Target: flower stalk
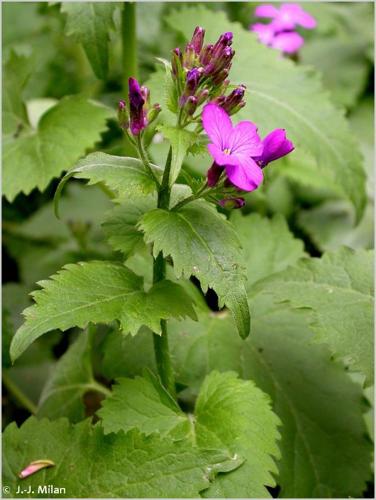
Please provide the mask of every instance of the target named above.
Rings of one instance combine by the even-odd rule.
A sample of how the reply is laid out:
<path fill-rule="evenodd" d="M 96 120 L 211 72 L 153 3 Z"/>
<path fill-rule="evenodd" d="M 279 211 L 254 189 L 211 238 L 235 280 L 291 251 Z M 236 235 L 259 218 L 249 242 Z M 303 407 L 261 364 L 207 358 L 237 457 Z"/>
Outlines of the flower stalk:
<path fill-rule="evenodd" d="M 176 398 L 175 379 L 169 348 L 167 327 L 166 320 L 161 320 L 161 335 L 153 334 L 154 347 L 157 369 L 163 385 L 174 398 Z M 172 149 L 170 148 L 165 167 L 162 182 L 158 191 L 158 208 L 165 209 L 169 209 L 170 197 L 170 193 L 169 180 L 172 155 Z M 156 283 L 166 278 L 166 261 L 160 252 L 153 264 L 153 283 Z"/>

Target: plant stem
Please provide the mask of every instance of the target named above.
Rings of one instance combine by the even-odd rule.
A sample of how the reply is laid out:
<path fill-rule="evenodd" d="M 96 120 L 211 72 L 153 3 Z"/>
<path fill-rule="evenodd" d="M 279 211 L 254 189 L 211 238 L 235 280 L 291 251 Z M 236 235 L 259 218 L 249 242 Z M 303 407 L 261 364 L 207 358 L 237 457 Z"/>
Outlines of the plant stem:
<path fill-rule="evenodd" d="M 175 378 L 170 355 L 168 341 L 167 325 L 165 320 L 161 320 L 161 335 L 153 333 L 154 349 L 158 372 L 162 382 L 165 387 L 172 396 L 176 398 L 175 382 Z M 159 190 L 158 197 L 158 208 L 167 209 L 169 208 L 170 197 L 169 176 L 171 165 L 172 152 L 170 148 L 165 167 L 162 183 Z M 166 262 L 161 252 L 154 261 L 153 270 L 153 283 L 156 283 L 164 279 L 166 275 Z"/>
<path fill-rule="evenodd" d="M 137 60 L 136 25 L 136 4 L 133 2 L 124 2 L 122 13 L 122 58 L 123 80 L 123 91 L 126 96 L 128 92 L 128 79 L 132 76 L 136 79 L 138 74 Z"/>
<path fill-rule="evenodd" d="M 158 188 L 160 188 L 160 183 L 153 170 L 148 159 L 147 154 L 144 148 L 141 137 L 140 133 L 137 137 L 137 147 L 140 158 L 142 161 L 146 169 L 150 174 L 153 178 Z"/>
<path fill-rule="evenodd" d="M 8 374 L 4 369 L 2 375 L 2 380 L 4 385 L 9 393 L 18 401 L 20 405 L 30 412 L 31 414 L 35 414 L 37 410 L 37 406 L 29 399 L 11 379 Z"/>
<path fill-rule="evenodd" d="M 175 211 L 181 208 L 185 205 L 205 195 L 210 189 L 207 185 L 206 182 L 196 193 L 184 199 L 175 205 L 171 210 Z"/>

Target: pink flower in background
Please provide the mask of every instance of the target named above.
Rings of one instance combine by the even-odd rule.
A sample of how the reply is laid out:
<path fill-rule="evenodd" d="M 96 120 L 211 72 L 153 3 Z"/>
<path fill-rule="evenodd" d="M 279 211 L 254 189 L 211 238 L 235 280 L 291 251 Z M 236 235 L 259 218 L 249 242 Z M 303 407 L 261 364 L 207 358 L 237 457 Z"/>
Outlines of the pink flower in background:
<path fill-rule="evenodd" d="M 280 9 L 273 5 L 262 5 L 255 8 L 255 17 L 268 18 L 272 18 L 274 27 L 280 31 L 291 30 L 295 29 L 298 25 L 306 29 L 314 29 L 317 24 L 315 18 L 308 13 L 304 11 L 300 5 L 293 3 L 281 4 Z"/>
<path fill-rule="evenodd" d="M 239 122 L 236 126 L 233 126 L 231 120 L 226 112 L 217 104 L 209 103 L 204 107 L 202 118 L 204 128 L 212 142 L 208 144 L 208 149 L 217 167 L 224 167 L 228 178 L 233 185 L 244 191 L 252 191 L 260 185 L 263 179 L 263 175 L 262 170 L 252 157 L 262 155 L 263 147 L 261 140 L 257 133 L 257 129 L 256 125 L 248 121 Z"/>
<path fill-rule="evenodd" d="M 298 26 L 300 26 L 306 29 L 312 29 L 316 27 L 317 23 L 313 16 L 303 10 L 299 4 L 282 4 L 280 8 L 273 5 L 262 5 L 255 8 L 255 17 L 266 18 L 270 18 L 271 22 L 268 24 L 257 23 L 250 26 L 250 30 L 257 33 L 259 41 L 265 45 L 287 54 L 293 54 L 297 53 L 304 43 L 303 37 L 298 33 L 293 30 Z"/>

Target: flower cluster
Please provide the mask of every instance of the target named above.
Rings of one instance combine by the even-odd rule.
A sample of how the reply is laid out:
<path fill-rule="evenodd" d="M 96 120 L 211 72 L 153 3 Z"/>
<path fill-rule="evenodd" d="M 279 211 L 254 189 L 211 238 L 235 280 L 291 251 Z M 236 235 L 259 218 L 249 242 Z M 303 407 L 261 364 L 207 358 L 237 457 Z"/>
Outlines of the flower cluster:
<path fill-rule="evenodd" d="M 120 101 L 118 107 L 118 115 L 119 123 L 122 129 L 128 131 L 129 128 L 133 136 L 137 136 L 146 126 L 154 121 L 161 110 L 161 108 L 159 104 L 150 105 L 150 92 L 148 88 L 144 86 L 140 86 L 137 80 L 131 77 L 128 82 L 129 86 L 128 104 L 123 100 Z"/>
<path fill-rule="evenodd" d="M 214 101 L 231 115 L 245 105 L 243 98 L 245 90 L 243 85 L 234 89 L 229 95 L 225 95 L 229 82 L 228 78 L 235 51 L 231 48 L 233 35 L 231 32 L 223 33 L 215 44 L 204 44 L 205 30 L 198 26 L 194 31 L 192 38 L 183 51 L 179 48 L 172 50 L 171 70 L 178 97 L 178 104 L 180 108 L 189 117 L 195 113 L 199 106 L 208 101 Z"/>
<path fill-rule="evenodd" d="M 250 26 L 250 28 L 253 32 L 257 33 L 259 41 L 264 44 L 287 54 L 293 54 L 297 53 L 304 43 L 303 37 L 295 31 L 296 27 L 300 26 L 306 29 L 312 29 L 316 27 L 316 21 L 313 16 L 304 11 L 300 5 L 292 3 L 283 4 L 278 8 L 273 5 L 264 5 L 258 6 L 255 10 L 255 17 L 268 18 L 272 21 L 268 24 L 257 23 Z"/>
<path fill-rule="evenodd" d="M 259 137 L 256 125 L 249 121 L 242 121 L 233 127 L 229 114 L 215 103 L 209 103 L 204 108 L 202 118 L 204 129 L 212 142 L 208 144 L 208 150 L 214 161 L 207 175 L 207 183 L 209 187 L 215 187 L 224 173 L 225 175 L 224 186 L 234 186 L 238 190 L 250 192 L 256 189 L 261 183 L 263 179 L 262 169 L 271 162 L 280 158 L 294 150 L 294 144 L 286 138 L 285 129 L 276 129 L 267 135 L 263 140 Z M 245 201 L 241 198 L 230 197 L 221 201 L 222 206 L 242 207 Z"/>

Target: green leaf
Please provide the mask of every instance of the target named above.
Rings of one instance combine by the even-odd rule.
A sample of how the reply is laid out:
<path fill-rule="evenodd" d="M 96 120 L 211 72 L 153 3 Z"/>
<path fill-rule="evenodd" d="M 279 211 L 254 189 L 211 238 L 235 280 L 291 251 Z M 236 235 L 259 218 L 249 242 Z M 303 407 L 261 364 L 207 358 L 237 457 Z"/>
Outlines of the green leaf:
<path fill-rule="evenodd" d="M 163 435 L 167 434 L 177 440 L 182 439 L 185 435 L 203 449 L 219 449 L 225 447 L 232 454 L 234 461 L 245 458 L 246 462 L 238 469 L 229 474 L 218 477 L 209 490 L 205 491 L 205 496 L 214 497 L 246 497 L 259 498 L 270 497 L 264 486 L 276 484 L 270 473 L 277 471 L 271 455 L 278 455 L 278 449 L 276 445 L 278 420 L 271 410 L 269 398 L 250 381 L 239 380 L 236 374 L 212 372 L 204 381 L 197 401 L 194 415 L 189 417 L 182 412 L 176 403 L 151 373 L 145 373 L 144 378 L 138 377 L 134 379 L 119 379 L 112 396 L 104 401 L 103 407 L 98 413 L 103 420 L 103 425 L 106 433 L 111 432 L 128 431 L 135 428 L 146 434 L 156 431 Z"/>
<path fill-rule="evenodd" d="M 85 418 L 83 399 L 84 394 L 91 390 L 96 390 L 97 385 L 94 379 L 91 360 L 91 340 L 89 336 L 89 332 L 84 332 L 79 335 L 77 340 L 70 346 L 68 350 L 58 361 L 54 371 L 48 380 L 42 392 L 38 405 L 37 415 L 39 418 L 44 417 L 55 419 L 61 417 L 66 417 L 73 422 L 77 422 Z"/>
<path fill-rule="evenodd" d="M 302 241 L 294 238 L 293 234 L 289 230 L 286 221 L 282 216 L 276 215 L 271 219 L 255 214 L 244 216 L 239 212 L 234 212 L 231 216 L 231 220 L 237 232 L 243 248 L 247 256 L 246 262 L 247 270 L 247 288 L 249 292 L 255 282 L 271 274 L 285 269 L 290 265 L 294 264 L 305 255 Z"/>
<path fill-rule="evenodd" d="M 352 369 L 361 371 L 366 375 L 368 384 L 372 383 L 373 377 L 373 252 L 361 250 L 355 252 L 346 247 L 335 253 L 327 253 L 320 259 L 311 259 L 303 261 L 295 267 L 274 275 L 259 284 L 255 292 L 271 296 L 275 304 L 286 302 L 293 308 L 305 308 L 310 327 L 315 334 L 315 341 L 328 344 L 333 354 L 343 359 Z"/>
<path fill-rule="evenodd" d="M 139 429 L 143 434 L 148 435 L 157 432 L 162 435 L 169 435 L 175 439 L 180 439 L 189 433 L 191 426 L 187 417 L 174 400 L 151 372 L 147 371 L 143 376 L 132 379 L 119 378 L 113 388 L 112 395 L 102 403 L 102 407 L 97 413 L 102 421 L 105 434 L 122 431 L 126 432 L 133 429 Z"/>
<path fill-rule="evenodd" d="M 20 55 L 12 51 L 3 68 L 4 73 L 3 84 L 3 135 L 12 134 L 17 135 L 23 128 L 28 126 L 28 119 L 25 105 L 22 99 L 22 91 L 29 77 L 31 69 L 30 60 L 26 56 Z"/>
<path fill-rule="evenodd" d="M 105 436 L 99 425 L 92 427 L 88 420 L 75 425 L 70 425 L 66 419 L 51 422 L 45 419 L 39 421 L 32 417 L 18 429 L 15 422 L 6 428 L 3 438 L 4 454 L 3 482 L 11 489 L 7 497 L 24 496 L 22 493 L 16 494 L 17 488 L 26 489 L 31 488 L 30 496 L 40 498 L 44 494 L 51 498 L 60 497 L 78 497 L 101 498 L 119 497 L 142 498 L 148 497 L 163 498 L 200 497 L 199 493 L 208 487 L 218 472 L 230 470 L 238 465 L 223 451 L 201 451 L 185 440 L 175 442 L 165 437 L 161 438 L 157 435 L 143 436 L 137 431 L 132 431 L 126 434 L 122 432 Z M 46 469 L 21 480 L 17 474 L 33 461 L 41 457 L 54 461 L 55 466 Z M 47 485 L 64 489 L 51 492 L 47 489 Z M 90 482 L 82 478 L 91 478 Z"/>
<path fill-rule="evenodd" d="M 358 146 L 342 113 L 333 106 L 322 88 L 319 78 L 311 69 L 298 66 L 285 58 L 281 58 L 279 53 L 268 48 L 257 42 L 255 35 L 241 28 L 239 24 L 229 22 L 224 13 L 210 11 L 202 6 L 197 7 L 186 7 L 171 13 L 167 18 L 168 24 L 174 29 L 183 33 L 186 39 L 190 38 L 196 25 L 206 26 L 206 42 L 213 43 L 222 32 L 232 31 L 234 35 L 234 48 L 236 53 L 231 70 L 231 79 L 233 83 L 244 83 L 248 89 L 247 106 L 240 111 L 238 119 L 247 119 L 257 123 L 263 136 L 274 128 L 284 128 L 298 150 L 302 149 L 310 153 L 315 160 L 317 175 L 325 174 L 336 184 L 343 197 L 352 201 L 359 221 L 365 205 L 365 178 Z"/>
<path fill-rule="evenodd" d="M 204 448 L 211 448 L 226 445 L 233 453 L 238 454 L 246 459 L 245 463 L 238 469 L 229 474 L 219 476 L 203 496 L 208 497 L 228 498 L 233 497 L 270 498 L 265 486 L 275 486 L 275 481 L 271 474 L 277 472 L 277 468 L 272 456 L 278 456 L 279 452 L 276 442 L 279 435 L 277 428 L 279 420 L 271 410 L 269 398 L 251 382 L 238 379 L 235 373 L 225 373 L 211 372 L 204 381 L 197 400 L 195 412 L 196 422 L 197 444 Z"/>
<path fill-rule="evenodd" d="M 178 318 L 183 318 L 188 316 L 195 320 L 198 319 L 192 305 L 192 299 L 184 289 L 179 284 L 166 280 L 157 283 L 147 292 L 140 291 L 131 295 L 127 300 L 126 306 L 121 312 L 120 320 L 125 331 L 129 331 L 133 335 L 137 333 L 140 327 L 144 325 L 150 328 L 155 333 L 162 334 L 160 322 L 161 319 L 167 320 L 173 317 Z"/>
<path fill-rule="evenodd" d="M 113 18 L 114 11 L 116 7 L 116 3 L 100 3 L 89 2 L 85 3 L 61 3 L 61 11 L 67 15 L 67 21 L 65 29 L 67 36 L 72 36 L 75 41 L 82 44 L 88 59 L 97 78 L 102 79 L 106 78 L 108 70 L 108 62 L 109 56 L 108 43 L 110 39 L 109 32 L 114 27 Z"/>
<path fill-rule="evenodd" d="M 143 292 L 143 279 L 121 264 L 103 261 L 94 261 L 89 263 L 69 264 L 49 279 L 38 283 L 44 288 L 33 293 L 35 304 L 24 311 L 26 321 L 15 334 L 11 346 L 11 357 L 14 361 L 34 340 L 51 330 L 58 329 L 63 331 L 75 326 L 83 328 L 90 323 L 107 323 L 119 319 L 123 331 L 135 334 L 143 324 L 153 329 L 156 333 L 160 333 L 160 319 L 185 316 L 196 317 L 189 296 L 182 287 L 166 280 L 155 285 L 147 292 Z"/>
<path fill-rule="evenodd" d="M 239 244 L 237 236 L 230 224 L 208 203 L 201 201 L 196 201 L 178 211 L 169 211 L 158 209 L 145 214 L 141 220 L 140 227 L 145 234 L 145 243 L 153 243 L 153 252 L 156 257 L 161 251 L 165 257 L 171 256 L 177 277 L 183 276 L 187 278 L 193 275 L 198 278 L 204 290 L 211 286 L 218 294 L 221 305 L 226 304 L 234 315 L 239 333 L 244 338 L 249 334 L 250 326 L 250 320 L 248 307 L 240 264 L 241 256 Z"/>
<path fill-rule="evenodd" d="M 12 201 L 19 192 L 29 193 L 36 187 L 40 190 L 44 189 L 53 178 L 59 176 L 63 170 L 67 170 L 80 156 L 100 138 L 100 134 L 105 128 L 106 119 L 112 116 L 113 112 L 105 107 L 79 96 L 64 97 L 57 105 L 52 107 L 43 115 L 38 124 L 38 128 L 34 130 L 29 127 L 24 127 L 18 137 L 10 137 L 4 142 L 3 163 L 3 187 L 4 193 L 8 200 Z"/>
<path fill-rule="evenodd" d="M 215 315 L 211 313 L 202 314 L 197 322 L 187 320 L 181 323 L 171 322 L 169 328 L 169 338 L 177 381 L 188 388 L 184 396 L 189 403 L 193 394 L 197 393 L 204 377 L 213 370 L 236 370 L 242 378 L 253 380 L 261 390 L 269 394 L 273 402 L 273 409 L 281 421 L 279 445 L 281 456 L 278 466 L 279 471 L 278 482 L 282 489 L 280 497 L 287 498 L 361 497 L 370 474 L 371 448 L 363 418 L 366 407 L 361 387 L 352 381 L 341 365 L 333 361 L 327 347 L 316 344 L 310 345 L 312 334 L 308 328 L 304 310 L 292 310 L 285 304 L 273 304 L 270 297 L 261 294 L 252 301 L 253 333 L 245 342 L 237 336 L 232 319 L 223 314 Z M 225 481 L 238 474 L 247 466 L 248 459 L 241 468 L 228 476 Z M 244 438 L 240 444 L 248 442 Z"/>
<path fill-rule="evenodd" d="M 137 227 L 138 222 L 145 213 L 152 209 L 156 208 L 156 199 L 147 196 L 129 201 L 122 201 L 121 205 L 114 208 L 107 216 L 103 224 L 103 228 L 110 244 L 115 250 L 123 252 L 127 258 L 135 252 L 143 243 L 143 234 Z"/>
<path fill-rule="evenodd" d="M 135 158 L 115 156 L 99 152 L 90 154 L 81 160 L 76 166 L 71 169 L 61 181 L 57 189 L 55 196 L 55 211 L 58 215 L 58 205 L 62 190 L 67 182 L 71 177 L 89 180 L 89 184 L 94 184 L 102 182 L 120 198 L 127 198 L 131 196 L 139 197 L 154 192 L 156 188 L 155 183 L 152 177 L 145 169 L 141 161 Z M 160 169 L 153 165 L 153 169 L 158 173 Z"/>
<path fill-rule="evenodd" d="M 174 184 L 179 174 L 185 157 L 189 148 L 195 144 L 197 140 L 197 136 L 194 132 L 165 125 L 157 128 L 170 143 L 172 148 L 172 158 L 169 183 L 171 187 Z"/>

